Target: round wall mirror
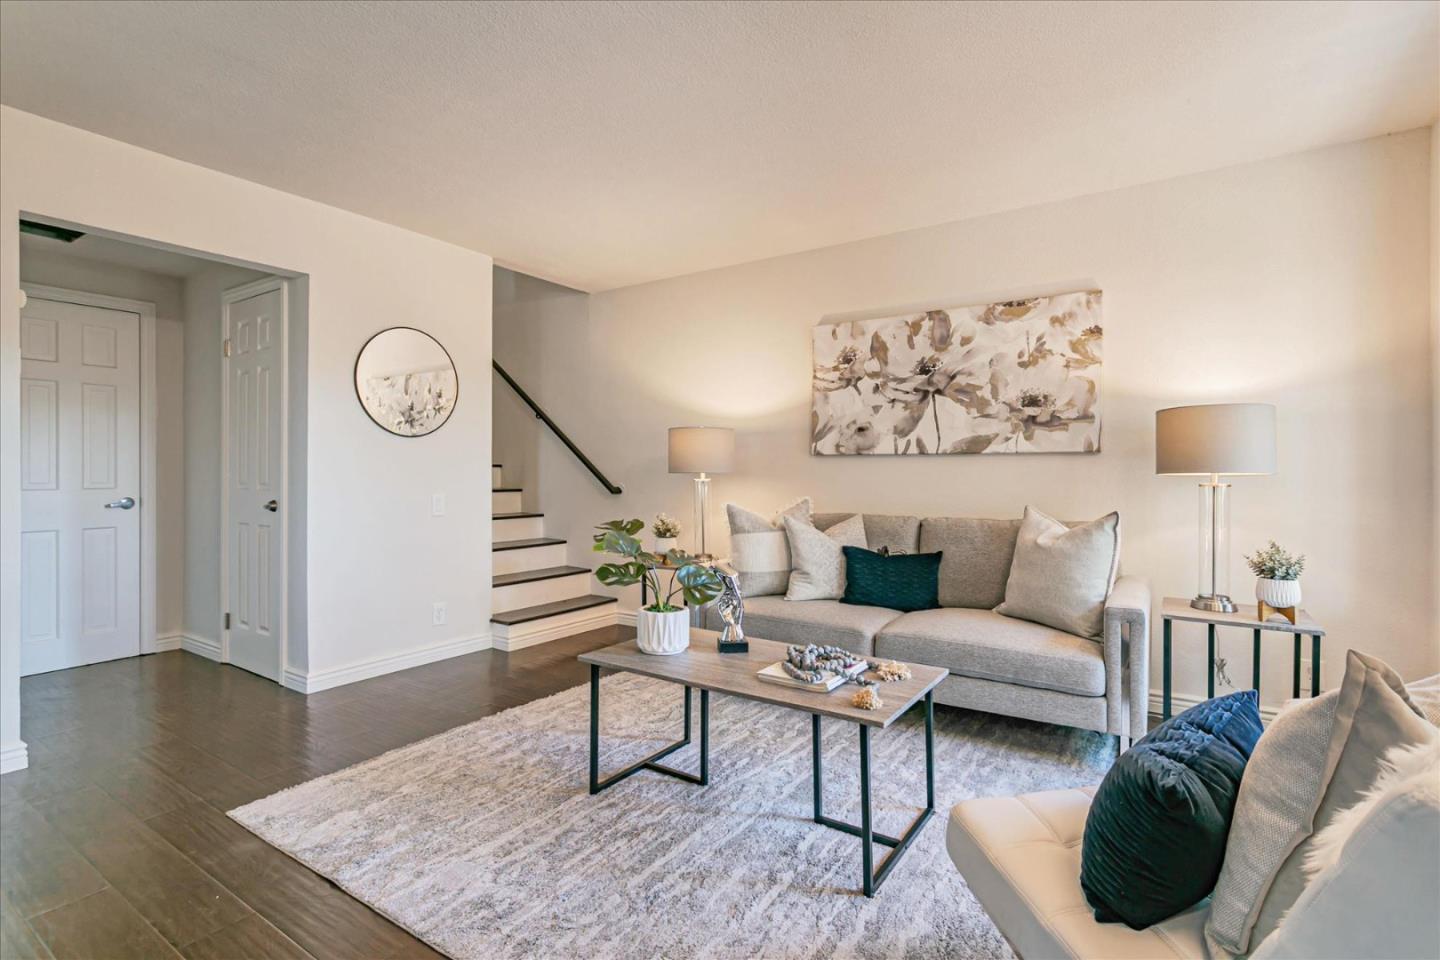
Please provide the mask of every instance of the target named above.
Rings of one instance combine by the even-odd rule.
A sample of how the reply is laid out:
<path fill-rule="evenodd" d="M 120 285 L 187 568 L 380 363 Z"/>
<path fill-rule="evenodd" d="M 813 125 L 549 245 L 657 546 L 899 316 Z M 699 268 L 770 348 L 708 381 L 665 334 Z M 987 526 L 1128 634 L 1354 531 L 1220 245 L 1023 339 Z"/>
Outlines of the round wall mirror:
<path fill-rule="evenodd" d="M 407 327 L 393 327 L 374 334 L 361 349 L 355 365 L 355 387 L 361 405 L 375 423 L 394 435 L 408 437 L 425 436 L 440 428 L 450 416 L 458 398 L 458 377 L 449 354 L 439 342 L 422 331 Z"/>

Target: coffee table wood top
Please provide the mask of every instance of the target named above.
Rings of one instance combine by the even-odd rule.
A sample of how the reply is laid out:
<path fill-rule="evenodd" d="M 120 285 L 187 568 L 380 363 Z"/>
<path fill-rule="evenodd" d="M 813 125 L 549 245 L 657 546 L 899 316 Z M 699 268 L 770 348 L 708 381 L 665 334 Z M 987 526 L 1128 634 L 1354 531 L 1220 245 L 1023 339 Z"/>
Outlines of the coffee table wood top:
<path fill-rule="evenodd" d="M 579 661 L 609 669 L 628 672 L 722 693 L 885 729 L 949 675 L 946 669 L 910 663 L 911 679 L 878 684 L 877 690 L 884 704 L 879 710 L 865 710 L 852 706 L 851 699 L 859 687 L 847 683 L 828 693 L 794 689 L 758 679 L 756 672 L 785 658 L 787 644 L 747 636 L 750 648 L 747 653 L 720 654 L 715 647 L 718 632 L 692 629 L 690 647 L 682 653 L 667 656 L 643 654 L 631 640 L 580 655 Z"/>
<path fill-rule="evenodd" d="M 1277 613 L 1273 613 L 1264 622 L 1258 619 L 1257 605 L 1251 604 L 1238 604 L 1236 611 L 1231 613 L 1201 610 L 1190 606 L 1189 599 L 1167 597 L 1162 600 L 1162 619 L 1211 624 L 1271 631 L 1323 636 L 1326 632 L 1303 608 L 1297 611 L 1297 624 L 1292 624 Z"/>

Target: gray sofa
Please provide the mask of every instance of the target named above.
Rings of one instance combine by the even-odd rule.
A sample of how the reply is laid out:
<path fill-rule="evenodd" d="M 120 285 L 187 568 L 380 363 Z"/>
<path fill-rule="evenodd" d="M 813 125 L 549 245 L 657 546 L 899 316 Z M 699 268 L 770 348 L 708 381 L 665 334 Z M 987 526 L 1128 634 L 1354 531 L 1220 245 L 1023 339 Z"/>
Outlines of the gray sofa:
<path fill-rule="evenodd" d="M 748 634 L 781 642 L 835 644 L 863 655 L 915 662 L 948 668 L 950 675 L 936 690 L 937 701 L 955 706 L 1095 730 L 1120 736 L 1122 748 L 1145 732 L 1148 698 L 1149 587 L 1140 577 L 1119 576 L 1106 603 L 1102 637 L 1086 638 L 993 612 L 1003 600 L 1020 521 L 961 518 L 926 518 L 865 514 L 864 519 L 868 547 L 908 553 L 943 552 L 939 577 L 940 609 L 903 613 L 888 608 L 850 605 L 834 601 L 787 601 L 781 596 L 746 597 L 744 626 Z M 853 513 L 815 514 L 814 524 L 823 531 Z M 716 610 L 706 607 L 705 625 L 715 630 L 721 627 Z"/>

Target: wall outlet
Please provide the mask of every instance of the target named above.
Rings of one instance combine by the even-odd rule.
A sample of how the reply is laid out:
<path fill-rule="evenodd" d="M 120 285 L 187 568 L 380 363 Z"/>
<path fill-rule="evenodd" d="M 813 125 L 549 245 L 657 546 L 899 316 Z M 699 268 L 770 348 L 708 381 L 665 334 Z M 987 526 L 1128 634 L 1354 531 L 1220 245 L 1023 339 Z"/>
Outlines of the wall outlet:
<path fill-rule="evenodd" d="M 446 624 L 447 612 L 447 606 L 445 602 L 435 602 L 432 606 L 432 625 L 440 626 Z"/>
<path fill-rule="evenodd" d="M 431 515 L 434 517 L 444 516 L 446 512 L 446 498 L 444 493 L 433 493 L 431 499 Z"/>
<path fill-rule="evenodd" d="M 1309 692 L 1312 688 L 1313 664 L 1311 658 L 1306 657 L 1301 660 L 1301 690 L 1302 696 L 1308 696 Z M 1321 675 L 1323 680 L 1323 661 L 1321 667 L 1322 672 Z"/>

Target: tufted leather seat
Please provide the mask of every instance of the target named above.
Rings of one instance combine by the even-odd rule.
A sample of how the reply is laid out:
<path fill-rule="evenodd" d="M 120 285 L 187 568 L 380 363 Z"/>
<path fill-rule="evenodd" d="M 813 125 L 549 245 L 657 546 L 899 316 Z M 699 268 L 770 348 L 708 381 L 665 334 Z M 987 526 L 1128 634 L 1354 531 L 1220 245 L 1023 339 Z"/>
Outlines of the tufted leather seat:
<path fill-rule="evenodd" d="M 1081 846 L 1086 816 L 1096 788 L 1090 787 L 966 801 L 951 809 L 947 830 L 947 849 L 969 887 L 1023 960 L 1054 958 L 1105 958 L 1109 960 L 1162 960 L 1207 957 L 1202 931 L 1209 908 L 1209 899 L 1144 931 L 1136 931 L 1120 923 L 1097 923 L 1085 899 L 1079 883 Z"/>

